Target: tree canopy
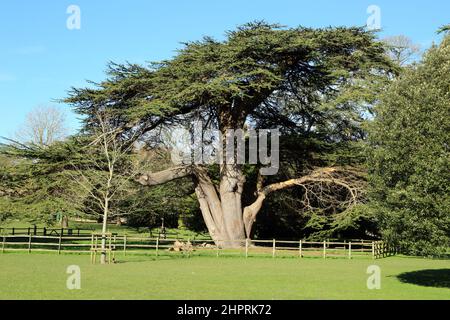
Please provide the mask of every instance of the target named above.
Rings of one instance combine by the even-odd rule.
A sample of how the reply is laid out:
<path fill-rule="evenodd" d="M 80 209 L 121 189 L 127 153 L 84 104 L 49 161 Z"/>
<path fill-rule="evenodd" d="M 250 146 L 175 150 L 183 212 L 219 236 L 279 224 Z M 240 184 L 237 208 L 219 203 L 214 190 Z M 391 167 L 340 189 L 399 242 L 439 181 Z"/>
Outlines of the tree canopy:
<path fill-rule="evenodd" d="M 301 132 L 320 131 L 319 127 L 331 130 L 338 136 L 342 127 L 354 125 L 361 113 L 361 101 L 367 102 L 376 98 L 369 92 L 376 86 L 365 86 L 365 81 L 384 81 L 384 76 L 395 69 L 385 55 L 383 45 L 375 40 L 375 35 L 360 28 L 285 28 L 260 22 L 247 24 L 227 33 L 226 41 L 218 41 L 206 36 L 202 41 L 186 43 L 173 59 L 151 64 L 147 67 L 134 64 L 121 65 L 110 63 L 106 80 L 98 84 L 96 88 L 73 88 L 65 102 L 72 104 L 77 112 L 87 116 L 85 122 L 88 127 L 94 113 L 98 108 L 107 108 L 115 112 L 117 124 L 135 135 L 140 136 L 160 126 L 199 117 L 223 130 L 230 128 L 240 128 L 248 118 L 263 127 L 272 125 L 295 128 Z"/>
<path fill-rule="evenodd" d="M 226 33 L 226 40 L 220 41 L 207 37 L 200 41 L 186 43 L 172 59 L 144 66 L 129 63 L 122 65 L 111 63 L 107 72 L 108 78 L 93 88 L 73 88 L 65 102 L 72 104 L 77 112 L 85 116 L 85 131 L 89 132 L 96 124 L 93 115 L 100 110 L 107 110 L 114 115 L 114 125 L 120 128 L 124 137 L 130 141 L 147 141 L 158 135 L 156 129 L 185 125 L 201 120 L 205 128 L 216 128 L 225 135 L 229 129 L 261 128 L 266 129 L 279 128 L 286 137 L 290 135 L 301 143 L 337 143 L 356 140 L 364 135 L 361 126 L 378 93 L 396 71 L 396 67 L 386 55 L 383 44 L 376 40 L 374 34 L 361 28 L 288 28 L 263 22 L 253 22 Z M 255 185 L 249 187 L 256 193 L 242 204 L 242 195 L 249 186 L 245 184 L 246 172 L 241 164 L 221 164 L 215 177 L 209 169 L 199 166 L 169 168 L 165 172 L 143 174 L 140 180 L 141 184 L 154 185 L 188 176 L 192 176 L 202 213 L 211 235 L 215 240 L 240 240 L 251 236 L 253 224 L 265 198 L 273 192 L 298 185 L 303 188 L 305 197 L 326 194 L 325 190 L 335 194 L 345 203 L 350 199 L 357 200 L 352 184 L 354 170 L 346 175 L 341 174 L 341 168 L 316 168 L 312 162 L 290 171 L 288 180 L 271 179 L 265 182 L 262 176 Z M 323 203 L 322 198 L 308 203 Z"/>

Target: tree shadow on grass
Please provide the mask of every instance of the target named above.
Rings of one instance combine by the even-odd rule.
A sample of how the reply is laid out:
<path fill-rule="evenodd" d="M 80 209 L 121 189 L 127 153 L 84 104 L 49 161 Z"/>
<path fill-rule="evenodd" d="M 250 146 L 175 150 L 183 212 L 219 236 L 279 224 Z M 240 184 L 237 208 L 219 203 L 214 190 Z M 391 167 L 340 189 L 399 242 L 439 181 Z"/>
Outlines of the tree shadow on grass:
<path fill-rule="evenodd" d="M 431 287 L 444 288 L 450 288 L 450 269 L 428 269 L 426 270 L 421 270 L 403 273 L 397 276 L 397 277 L 401 282 L 423 286 Z"/>

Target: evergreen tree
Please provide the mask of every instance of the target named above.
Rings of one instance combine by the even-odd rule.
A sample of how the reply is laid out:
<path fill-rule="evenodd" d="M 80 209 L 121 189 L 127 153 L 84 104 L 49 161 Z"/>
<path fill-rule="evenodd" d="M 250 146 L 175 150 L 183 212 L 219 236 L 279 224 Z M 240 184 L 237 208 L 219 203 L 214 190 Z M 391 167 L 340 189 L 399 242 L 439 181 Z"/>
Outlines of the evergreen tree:
<path fill-rule="evenodd" d="M 284 134 L 296 137 L 302 142 L 317 140 L 321 143 L 336 143 L 356 140 L 364 135 L 361 128 L 368 107 L 376 98 L 375 94 L 389 79 L 394 67 L 386 55 L 382 44 L 376 40 L 373 34 L 361 28 L 287 28 L 262 22 L 254 22 L 228 32 L 225 41 L 217 41 L 209 37 L 199 41 L 187 43 L 173 59 L 146 67 L 132 64 L 121 65 L 111 64 L 107 79 L 93 88 L 74 88 L 67 100 L 85 119 L 85 130 L 89 131 L 95 124 L 95 113 L 99 110 L 107 109 L 114 113 L 116 124 L 126 139 L 146 141 L 157 134 L 161 128 L 185 125 L 200 120 L 209 128 L 216 128 L 226 137 L 227 130 L 242 129 L 249 125 L 255 128 L 280 128 Z M 353 184 L 356 170 L 343 173 L 343 168 L 303 165 L 266 180 L 255 178 L 253 187 L 246 183 L 248 170 L 243 165 L 225 164 L 216 169 L 198 165 L 175 167 L 159 172 L 150 172 L 142 175 L 139 181 L 144 185 L 153 186 L 184 177 L 191 177 L 205 222 L 213 239 L 227 246 L 252 236 L 254 222 L 266 198 L 276 191 L 297 186 L 305 190 L 304 195 L 315 198 L 308 205 L 317 205 L 322 209 L 330 206 L 341 207 L 337 202 L 354 203 L 357 199 Z M 243 198 L 246 187 L 253 191 L 253 197 Z M 330 194 L 335 194 L 337 199 L 331 200 Z M 312 195 L 326 195 L 318 198 Z"/>
<path fill-rule="evenodd" d="M 422 62 L 414 69 L 408 70 L 397 80 L 383 96 L 381 104 L 376 108 L 376 117 L 370 129 L 370 148 L 369 166 L 371 177 L 371 191 L 376 210 L 380 213 L 382 233 L 386 240 L 402 247 L 405 252 L 413 254 L 426 255 L 440 254 L 444 253 L 449 244 L 450 236 L 450 100 L 450 37 L 448 34 L 439 46 L 434 46 L 426 53 Z"/>

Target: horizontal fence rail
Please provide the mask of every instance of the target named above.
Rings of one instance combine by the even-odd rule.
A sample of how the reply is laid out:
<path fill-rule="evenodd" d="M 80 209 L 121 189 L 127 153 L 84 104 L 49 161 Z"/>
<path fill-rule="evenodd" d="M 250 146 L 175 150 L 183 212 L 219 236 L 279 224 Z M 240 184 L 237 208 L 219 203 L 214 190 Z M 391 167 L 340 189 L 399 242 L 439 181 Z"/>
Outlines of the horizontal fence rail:
<path fill-rule="evenodd" d="M 348 259 L 370 257 L 377 260 L 397 253 L 397 249 L 382 241 L 306 241 L 302 240 L 296 241 L 248 239 L 244 240 L 234 240 L 218 241 L 219 245 L 211 240 L 195 239 L 181 240 L 165 238 L 156 238 L 109 234 L 105 234 L 106 248 L 105 252 L 114 260 L 117 254 L 120 253 L 125 256 L 129 254 L 142 254 L 158 256 L 168 255 L 199 256 L 230 256 L 286 258 L 291 257 L 303 258 L 308 257 L 333 258 L 344 258 Z M 96 234 L 73 236 L 44 236 L 29 234 L 31 235 L 0 235 L 2 253 L 18 251 L 35 252 L 80 253 L 89 253 L 95 257 L 101 250 L 102 234 Z M 220 242 L 227 245 L 221 247 Z"/>
<path fill-rule="evenodd" d="M 52 228 L 32 226 L 33 227 L 19 228 L 14 227 L 10 228 L 0 228 L 0 235 L 18 235 L 51 236 L 60 236 L 58 235 L 67 236 L 73 236 L 90 235 L 94 231 L 93 229 L 73 228 Z"/>
<path fill-rule="evenodd" d="M 19 228 L 15 227 L 7 227 L 9 228 L 0 227 L 0 236 L 5 235 L 18 235 L 51 236 L 60 236 L 58 235 L 67 236 L 89 236 L 93 233 L 96 232 L 94 228 L 51 228 L 43 227 L 32 226 L 28 227 L 23 227 Z M 181 232 L 167 231 L 163 229 L 149 229 L 145 234 L 149 235 L 150 238 L 173 239 L 178 239 L 187 237 Z M 191 235 L 192 238 L 197 239 L 209 240 L 210 238 L 209 234 L 205 233 L 196 233 Z M 117 235 L 119 233 L 112 233 Z"/>

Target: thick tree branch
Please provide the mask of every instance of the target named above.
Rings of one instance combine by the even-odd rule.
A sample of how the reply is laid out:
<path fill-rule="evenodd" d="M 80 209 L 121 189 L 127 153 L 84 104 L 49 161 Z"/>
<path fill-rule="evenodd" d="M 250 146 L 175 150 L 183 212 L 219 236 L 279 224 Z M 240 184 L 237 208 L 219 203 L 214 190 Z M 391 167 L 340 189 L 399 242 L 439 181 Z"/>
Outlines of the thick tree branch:
<path fill-rule="evenodd" d="M 359 195 L 359 191 L 361 184 L 361 182 L 354 178 L 360 175 L 358 171 L 341 168 L 335 168 L 331 167 L 318 169 L 307 175 L 300 178 L 291 179 L 286 181 L 271 184 L 263 188 L 259 187 L 257 199 L 250 205 L 244 208 L 244 223 L 247 236 L 250 237 L 251 230 L 256 217 L 260 210 L 266 197 L 273 192 L 297 186 L 303 187 L 305 191 L 305 203 L 310 207 L 310 193 L 317 198 L 322 197 L 328 201 L 330 197 L 324 195 L 323 190 L 327 186 L 333 185 L 345 189 L 349 195 L 349 199 L 340 202 L 349 206 L 357 202 Z M 314 191 L 312 186 L 318 186 L 320 192 Z"/>
<path fill-rule="evenodd" d="M 159 185 L 177 179 L 189 176 L 193 173 L 192 168 L 188 166 L 179 166 L 172 168 L 154 173 L 147 173 L 143 174 L 138 178 L 138 182 L 142 184 L 142 185 L 151 186 Z"/>

